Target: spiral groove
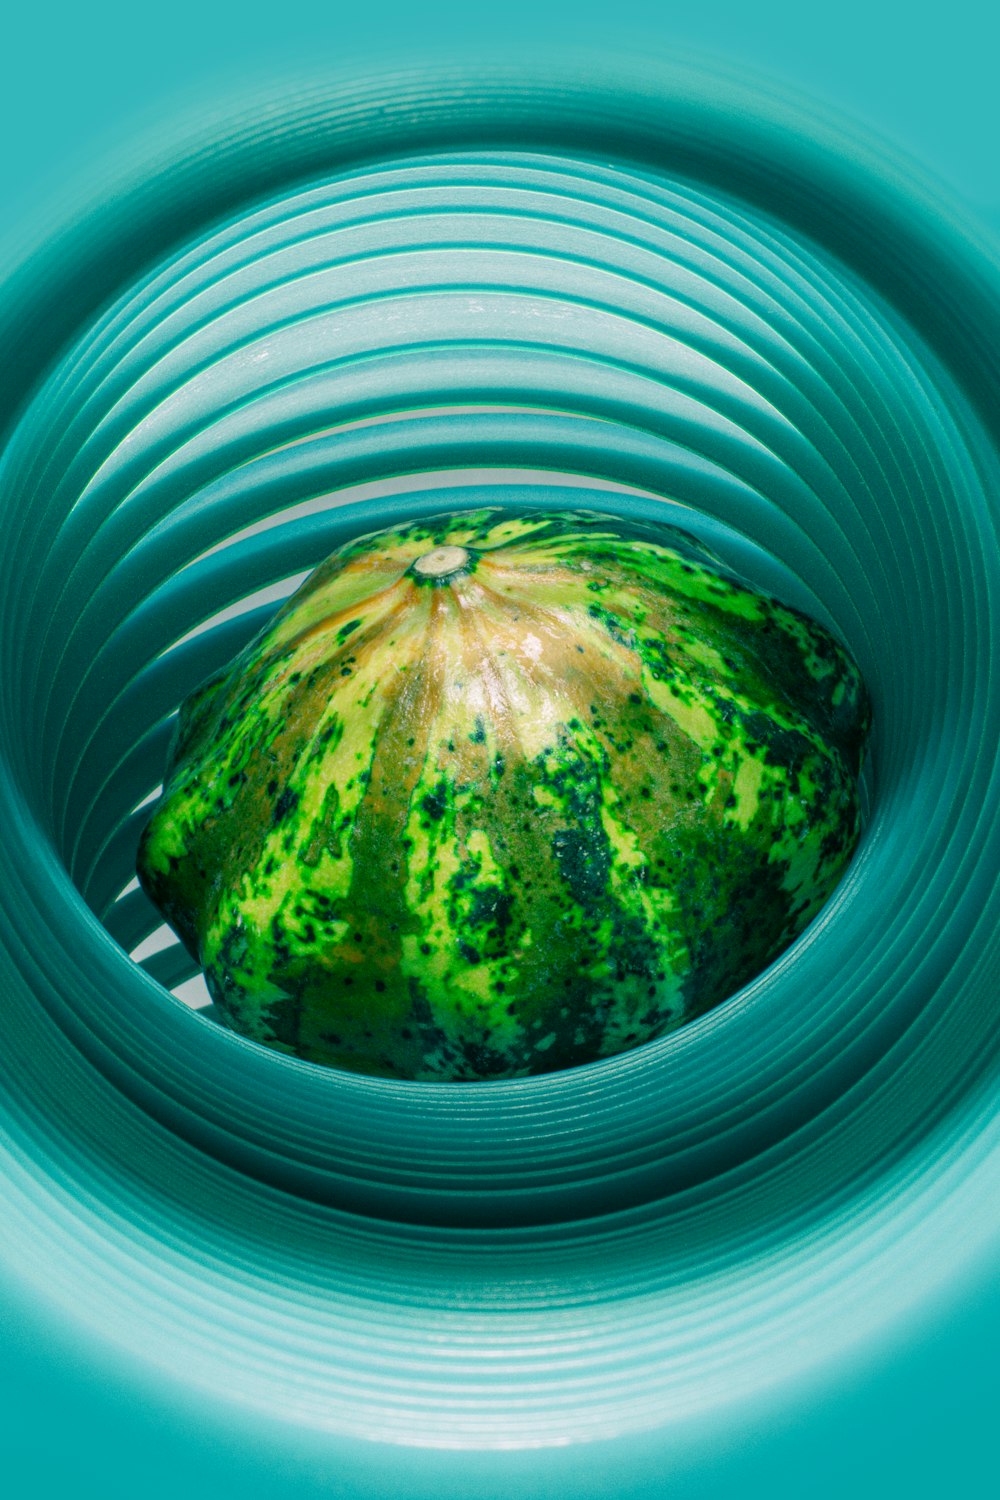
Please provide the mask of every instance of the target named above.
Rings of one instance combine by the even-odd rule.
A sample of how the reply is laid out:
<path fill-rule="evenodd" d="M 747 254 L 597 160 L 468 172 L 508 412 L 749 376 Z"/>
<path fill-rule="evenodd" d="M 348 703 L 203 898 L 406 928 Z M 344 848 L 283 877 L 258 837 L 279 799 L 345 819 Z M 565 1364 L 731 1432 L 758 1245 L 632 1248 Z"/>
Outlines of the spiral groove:
<path fill-rule="evenodd" d="M 541 84 L 518 101 L 531 142 L 514 149 L 466 132 L 442 81 L 419 97 L 430 136 L 417 154 L 361 159 L 302 177 L 310 117 L 288 105 L 288 181 L 214 216 L 116 293 L 49 368 L 4 449 L 0 741 L 5 849 L 7 1186 L 17 1273 L 157 1363 L 171 1377 L 311 1427 L 379 1441 L 458 1448 L 541 1446 L 675 1424 L 818 1364 L 925 1295 L 972 1202 L 997 1201 L 995 1014 L 999 674 L 993 668 L 1000 582 L 996 435 L 984 424 L 985 366 L 942 346 L 943 292 L 920 322 L 909 316 L 917 237 L 897 242 L 900 293 L 784 216 L 785 184 L 751 198 L 737 168 L 696 174 L 681 133 L 613 160 L 593 149 L 600 101 L 548 113 Z M 254 634 L 280 595 L 340 541 L 399 517 L 508 500 L 563 507 L 572 503 L 691 526 L 745 572 L 835 629 L 857 657 L 875 701 L 868 830 L 847 878 L 809 931 L 764 975 L 714 1013 L 639 1051 L 566 1073 L 491 1085 L 412 1085 L 329 1072 L 253 1047 L 167 993 L 191 980 L 193 966 L 174 944 L 133 962 L 160 922 L 131 881 L 136 841 L 180 699 Z M 848 217 L 873 199 L 829 174 L 815 188 Z M 966 1243 L 998 1228 L 990 1209 Z"/>

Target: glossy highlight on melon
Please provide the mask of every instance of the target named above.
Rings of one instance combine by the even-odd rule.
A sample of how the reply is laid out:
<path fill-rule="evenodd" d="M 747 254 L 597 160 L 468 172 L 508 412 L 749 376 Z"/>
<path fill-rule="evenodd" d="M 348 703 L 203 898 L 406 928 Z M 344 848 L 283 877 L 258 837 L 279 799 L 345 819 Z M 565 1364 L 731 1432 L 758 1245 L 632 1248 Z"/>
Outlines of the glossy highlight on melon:
<path fill-rule="evenodd" d="M 868 698 L 855 662 L 824 628 L 737 580 L 686 533 L 584 512 L 489 510 L 426 519 L 355 540 L 334 551 L 232 664 L 182 705 L 163 794 L 141 839 L 137 870 L 143 887 L 201 964 L 221 1018 L 242 1035 L 305 1060 L 374 1075 L 426 1081 L 509 1079 L 566 1068 L 625 1051 L 675 1029 L 725 1000 L 778 956 L 815 915 L 842 876 L 859 836 L 858 780 L 869 724 Z"/>

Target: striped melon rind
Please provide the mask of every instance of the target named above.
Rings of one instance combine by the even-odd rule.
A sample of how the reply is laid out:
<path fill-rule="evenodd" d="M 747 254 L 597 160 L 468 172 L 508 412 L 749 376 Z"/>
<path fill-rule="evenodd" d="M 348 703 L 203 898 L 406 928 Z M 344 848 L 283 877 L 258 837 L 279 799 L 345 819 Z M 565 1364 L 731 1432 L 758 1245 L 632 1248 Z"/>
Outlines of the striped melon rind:
<path fill-rule="evenodd" d="M 593 513 L 484 511 L 438 517 L 359 539 L 336 550 L 233 663 L 183 704 L 163 794 L 140 842 L 141 884 L 202 965 L 221 1016 L 241 1034 L 308 1060 L 362 1072 L 428 1081 L 517 1077 L 588 1062 L 658 1037 L 714 1007 L 769 964 L 815 915 L 842 875 L 860 832 L 857 783 L 869 722 L 868 697 L 854 661 L 824 628 L 733 578 L 682 532 L 638 529 Z"/>

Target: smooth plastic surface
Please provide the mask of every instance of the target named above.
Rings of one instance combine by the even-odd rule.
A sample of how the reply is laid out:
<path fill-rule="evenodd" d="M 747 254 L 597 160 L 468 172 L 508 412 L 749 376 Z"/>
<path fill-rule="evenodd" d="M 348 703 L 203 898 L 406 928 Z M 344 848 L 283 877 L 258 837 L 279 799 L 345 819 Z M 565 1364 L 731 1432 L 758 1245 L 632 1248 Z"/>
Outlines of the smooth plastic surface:
<path fill-rule="evenodd" d="M 243 121 L 151 183 L 109 203 L 9 286 L 2 318 L 43 381 L 12 427 L 3 456 L 0 671 L 3 945 L 6 1268 L 14 1331 L 35 1316 L 63 1325 L 66 1381 L 80 1363 L 135 1371 L 134 1434 L 152 1384 L 164 1435 L 190 1422 L 190 1462 L 242 1427 L 259 1456 L 241 1477 L 261 1493 L 298 1493 L 335 1471 L 342 1493 L 562 1493 L 642 1493 L 668 1470 L 686 1484 L 769 1403 L 788 1407 L 975 1278 L 1000 1239 L 996 1126 L 997 821 L 997 413 L 1000 310 L 992 267 L 958 225 L 846 140 L 696 76 L 635 68 L 623 75 L 438 74 L 328 90 Z M 155 788 L 176 702 L 261 622 L 260 591 L 287 586 L 343 536 L 406 515 L 501 497 L 563 505 L 567 475 L 577 498 L 647 516 L 695 507 L 692 523 L 845 636 L 874 691 L 876 722 L 869 828 L 851 873 L 819 920 L 767 975 L 701 1022 L 633 1054 L 560 1076 L 495 1085 L 401 1085 L 328 1073 L 252 1048 L 165 993 L 191 970 L 166 948 L 138 969 L 128 957 L 159 921 L 128 886 L 142 800 Z"/>

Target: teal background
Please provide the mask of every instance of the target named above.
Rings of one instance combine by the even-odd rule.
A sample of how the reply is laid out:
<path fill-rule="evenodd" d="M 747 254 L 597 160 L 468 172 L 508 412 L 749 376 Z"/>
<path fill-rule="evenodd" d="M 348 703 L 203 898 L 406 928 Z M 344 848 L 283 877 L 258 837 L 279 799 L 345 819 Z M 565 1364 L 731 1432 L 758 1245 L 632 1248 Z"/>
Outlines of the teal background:
<path fill-rule="evenodd" d="M 936 1306 L 921 1309 L 864 1368 L 847 1362 L 788 1403 L 746 1409 L 723 1429 L 690 1430 L 686 1448 L 672 1452 L 668 1471 L 656 1437 L 597 1445 L 574 1455 L 558 1451 L 504 1455 L 504 1490 L 497 1490 L 497 1455 L 339 1450 L 310 1437 L 243 1421 L 238 1410 L 185 1403 L 108 1350 L 92 1348 L 1 1286 L 0 1447 L 7 1492 L 14 1496 L 189 1496 L 439 1495 L 444 1487 L 469 1498 L 517 1492 L 532 1495 L 803 1496 L 993 1494 L 996 1354 L 1000 1341 L 1000 1295 L 995 1260 L 985 1252 L 977 1270 Z M 574 40 L 683 50 L 810 95 L 821 107 L 846 113 L 930 170 L 980 218 L 1000 231 L 1000 99 L 994 82 L 1000 21 L 979 4 L 953 4 L 939 10 L 851 3 L 810 12 L 805 6 L 714 4 L 702 11 L 630 0 L 613 5 L 614 19 L 579 4 L 509 4 L 476 18 L 462 5 L 348 7 L 340 4 L 198 5 L 185 2 L 166 7 L 24 8 L 5 24 L 0 75 L 0 239 L 16 244 L 28 229 L 100 176 L 100 163 L 128 149 L 139 134 L 155 140 L 161 122 L 298 65 L 378 58 L 391 34 L 393 53 L 428 55 L 455 44 L 491 49 L 512 38 L 535 49 L 555 46 L 572 30 Z"/>
<path fill-rule="evenodd" d="M 4 21 L 0 84 L 3 185 L 0 225 L 8 230 L 31 203 L 61 191 L 70 172 L 84 170 L 133 129 L 166 117 L 178 103 L 201 104 L 214 93 L 285 67 L 417 51 L 433 57 L 456 43 L 484 52 L 515 41 L 533 52 L 551 42 L 556 48 L 578 42 L 697 53 L 811 95 L 817 102 L 850 114 L 946 180 L 983 214 L 1000 223 L 996 143 L 1000 112 L 995 81 L 1000 19 L 986 0 L 958 0 L 946 6 L 890 0 L 843 0 L 836 5 L 808 6 L 788 0 L 709 0 L 703 6 L 666 0 L 617 0 L 613 7 L 590 0 L 514 0 L 492 7 L 440 0 L 414 5 L 392 0 L 366 6 L 334 0 L 289 0 L 284 5 L 178 0 L 168 8 L 116 4 L 16 6 Z"/>

